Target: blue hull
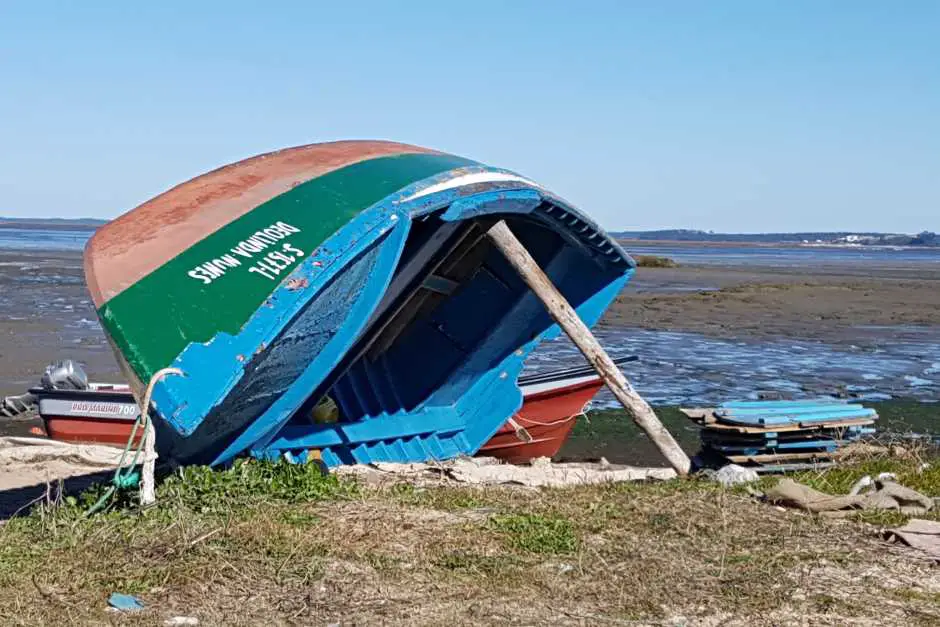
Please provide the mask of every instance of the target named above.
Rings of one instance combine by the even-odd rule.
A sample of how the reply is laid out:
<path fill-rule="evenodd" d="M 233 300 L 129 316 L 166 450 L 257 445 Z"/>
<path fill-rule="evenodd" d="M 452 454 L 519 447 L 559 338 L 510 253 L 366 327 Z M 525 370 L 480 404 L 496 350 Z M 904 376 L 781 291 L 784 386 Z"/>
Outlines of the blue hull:
<path fill-rule="evenodd" d="M 560 333 L 542 305 L 483 234 L 495 220 L 504 219 L 588 325 L 596 323 L 635 271 L 633 261 L 596 224 L 559 198 L 510 172 L 477 166 L 447 172 L 416 183 L 376 203 L 340 229 L 288 276 L 236 336 L 221 333 L 209 343 L 189 345 L 173 364 L 188 374 L 186 378 L 169 378 L 157 386 L 153 399 L 158 411 L 158 451 L 175 462 L 223 464 L 248 451 L 257 457 L 305 460 L 314 449 L 327 465 L 438 460 L 475 453 L 521 405 L 523 399 L 516 382 L 526 357 L 541 342 Z M 342 421 L 319 425 L 310 419 L 311 408 L 326 394 L 336 402 Z"/>

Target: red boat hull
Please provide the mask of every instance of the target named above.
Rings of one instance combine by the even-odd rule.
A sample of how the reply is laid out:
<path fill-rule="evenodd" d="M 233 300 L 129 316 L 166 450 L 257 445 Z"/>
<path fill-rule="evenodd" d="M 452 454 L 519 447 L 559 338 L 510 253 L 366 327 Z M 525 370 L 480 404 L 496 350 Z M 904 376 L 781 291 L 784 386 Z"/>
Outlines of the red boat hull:
<path fill-rule="evenodd" d="M 30 391 L 38 398 L 39 412 L 44 424 L 46 434 L 52 439 L 67 442 L 104 444 L 124 447 L 127 443 L 139 412 L 136 402 L 128 387 L 124 385 L 92 384 L 89 390 L 47 390 L 38 387 Z M 138 444 L 143 434 L 139 429 L 134 444 Z"/>
<path fill-rule="evenodd" d="M 80 418 L 63 416 L 45 416 L 44 420 L 46 433 L 52 439 L 65 442 L 102 444 L 122 447 L 126 445 L 132 431 L 135 420 L 87 417 Z M 133 445 L 138 445 L 142 434 L 140 429 Z"/>
<path fill-rule="evenodd" d="M 477 456 L 495 457 L 510 463 L 524 463 L 539 457 L 552 457 L 557 454 L 570 434 L 578 416 L 603 385 L 599 378 L 593 377 L 588 380 L 530 393 L 523 388 L 524 396 L 523 405 L 514 417 L 514 421 L 526 430 L 532 439 L 528 441 L 516 433 L 516 427 L 510 422 L 505 423 L 478 452 Z"/>

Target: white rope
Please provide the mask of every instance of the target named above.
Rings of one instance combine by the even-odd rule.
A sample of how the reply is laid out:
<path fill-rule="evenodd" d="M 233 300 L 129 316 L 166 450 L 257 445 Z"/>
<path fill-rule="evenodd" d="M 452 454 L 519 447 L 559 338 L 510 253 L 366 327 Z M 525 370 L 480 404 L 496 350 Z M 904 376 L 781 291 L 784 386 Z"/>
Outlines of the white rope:
<path fill-rule="evenodd" d="M 532 419 L 526 419 L 527 424 L 537 426 L 550 427 L 565 423 L 576 419 L 583 414 L 577 414 L 575 415 L 561 418 L 555 421 L 546 423 L 537 421 Z"/>
<path fill-rule="evenodd" d="M 581 417 L 586 417 L 586 413 L 590 410 L 592 405 L 591 401 L 588 401 L 582 409 L 580 413 L 571 416 L 565 417 L 549 423 L 540 422 L 529 418 L 526 419 L 526 422 L 531 425 L 547 427 L 551 427 L 571 421 L 576 420 Z M 516 427 L 517 423 L 511 418 L 509 422 L 512 426 Z M 518 427 L 523 429 L 525 428 L 520 426 Z"/>
<path fill-rule="evenodd" d="M 142 506 L 150 505 L 156 501 L 155 492 L 155 463 L 157 455 L 155 448 L 155 432 L 151 423 L 149 408 L 153 389 L 158 382 L 168 375 L 174 375 L 185 376 L 183 372 L 176 368 L 164 368 L 155 373 L 150 380 L 143 401 L 140 406 L 140 419 L 144 427 L 144 461 L 142 470 L 140 502 Z"/>

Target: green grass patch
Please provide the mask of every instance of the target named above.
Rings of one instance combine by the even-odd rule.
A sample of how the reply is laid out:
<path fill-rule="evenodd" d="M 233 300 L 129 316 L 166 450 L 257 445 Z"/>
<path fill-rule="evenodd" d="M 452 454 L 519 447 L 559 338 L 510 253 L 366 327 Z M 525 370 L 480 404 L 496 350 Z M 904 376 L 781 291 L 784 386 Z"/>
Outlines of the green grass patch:
<path fill-rule="evenodd" d="M 506 514 L 491 517 L 488 521 L 489 528 L 503 535 L 507 546 L 522 552 L 553 555 L 564 555 L 573 553 L 579 548 L 579 538 L 571 522 L 567 519 L 559 517 L 534 514 Z"/>
<path fill-rule="evenodd" d="M 323 501 L 348 499 L 360 493 L 357 484 L 321 474 L 315 466 L 249 461 L 241 461 L 225 471 L 193 466 L 166 478 L 157 488 L 158 507 L 139 511 L 125 494 L 109 510 L 87 517 L 87 509 L 102 493 L 105 486 L 95 486 L 80 495 L 52 504 L 37 506 L 29 515 L 8 520 L 0 529 L 0 586 L 11 586 L 25 578 L 38 577 L 58 582 L 136 592 L 160 585 L 173 577 L 202 573 L 215 567 L 208 553 L 232 551 L 243 556 L 262 555 L 271 560 L 282 559 L 287 563 L 266 575 L 289 576 L 293 573 L 304 581 L 318 571 L 323 549 L 310 541 L 296 542 L 296 536 L 317 523 L 317 516 L 299 507 L 292 510 L 285 508 Z M 57 560 L 58 553 L 89 562 L 87 570 L 67 559 Z"/>
<path fill-rule="evenodd" d="M 202 466 L 184 468 L 165 480 L 160 487 L 158 498 L 174 500 L 182 505 L 203 510 L 225 509 L 234 503 L 251 504 L 274 501 L 285 503 L 307 502 L 350 497 L 356 494 L 358 487 L 356 483 L 340 480 L 332 475 L 323 475 L 317 464 L 295 464 L 249 460 L 238 460 L 231 468 L 221 471 Z"/>
<path fill-rule="evenodd" d="M 915 400 L 901 399 L 874 403 L 863 403 L 867 407 L 871 407 L 878 412 L 879 418 L 877 425 L 879 431 L 897 434 L 918 434 L 932 436 L 940 435 L 940 404 L 932 403 L 923 403 Z"/>
<path fill-rule="evenodd" d="M 399 483 L 388 489 L 391 494 L 400 504 L 411 506 L 436 509 L 446 511 L 455 511 L 485 507 L 488 503 L 481 490 L 466 488 L 437 487 L 433 488 L 417 487 L 411 484 Z"/>

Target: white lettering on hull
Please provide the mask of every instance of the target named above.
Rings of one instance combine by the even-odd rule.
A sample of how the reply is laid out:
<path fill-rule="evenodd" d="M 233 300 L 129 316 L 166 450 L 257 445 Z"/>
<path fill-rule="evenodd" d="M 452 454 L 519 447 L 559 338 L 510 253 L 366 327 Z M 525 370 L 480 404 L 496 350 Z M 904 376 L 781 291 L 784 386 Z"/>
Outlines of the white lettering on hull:
<path fill-rule="evenodd" d="M 305 255 L 304 251 L 283 240 L 301 231 L 298 227 L 280 221 L 256 232 L 246 239 L 239 242 L 231 248 L 229 253 L 203 263 L 193 268 L 187 273 L 189 277 L 208 285 L 221 278 L 230 270 L 241 267 L 245 258 L 254 262 L 248 267 L 248 272 L 274 281 Z"/>

